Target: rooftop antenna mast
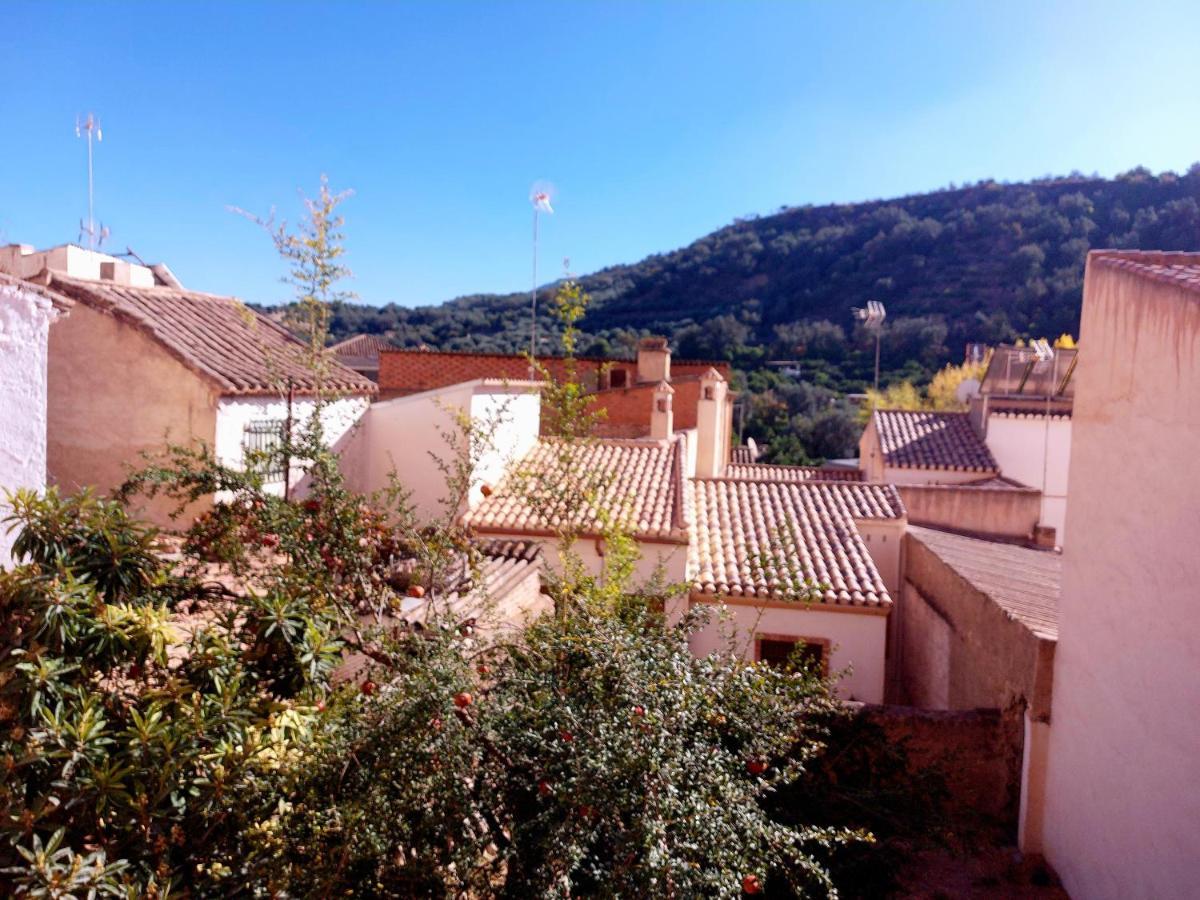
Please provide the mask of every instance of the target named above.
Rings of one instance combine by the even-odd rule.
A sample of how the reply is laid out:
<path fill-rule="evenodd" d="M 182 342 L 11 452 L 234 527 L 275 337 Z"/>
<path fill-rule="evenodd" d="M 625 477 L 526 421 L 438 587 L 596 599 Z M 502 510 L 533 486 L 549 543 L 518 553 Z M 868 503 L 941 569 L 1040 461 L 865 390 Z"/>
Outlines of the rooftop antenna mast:
<path fill-rule="evenodd" d="M 545 181 L 536 181 L 531 188 L 530 199 L 533 209 L 533 253 L 531 299 L 531 329 L 530 350 L 531 366 L 537 352 L 537 277 L 539 216 L 542 212 L 553 214 L 551 202 L 555 193 L 553 185 Z"/>
<path fill-rule="evenodd" d="M 102 240 L 104 235 L 98 235 L 94 218 L 94 186 L 93 163 L 93 136 L 97 143 L 102 141 L 102 132 L 99 120 L 94 114 L 89 112 L 82 119 L 77 116 L 75 131 L 77 137 L 86 136 L 88 156 L 88 219 L 85 227 L 81 222 L 81 234 L 87 234 L 89 249 L 93 250 L 97 249 L 98 239 Z"/>
<path fill-rule="evenodd" d="M 866 308 L 853 308 L 852 311 L 855 317 L 865 325 L 868 330 L 873 332 L 875 337 L 875 353 L 874 386 L 875 395 L 878 396 L 880 371 L 880 342 L 883 324 L 886 317 L 886 312 L 883 302 L 872 300 L 867 303 Z"/>

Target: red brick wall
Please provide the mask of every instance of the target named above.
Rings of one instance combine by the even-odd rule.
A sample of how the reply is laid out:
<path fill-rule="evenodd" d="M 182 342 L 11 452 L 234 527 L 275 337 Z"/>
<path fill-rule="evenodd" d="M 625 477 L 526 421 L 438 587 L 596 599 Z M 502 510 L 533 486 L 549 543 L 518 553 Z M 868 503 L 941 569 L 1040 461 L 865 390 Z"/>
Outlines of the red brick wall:
<path fill-rule="evenodd" d="M 523 357 L 514 355 L 405 350 L 385 350 L 380 353 L 379 382 L 381 396 L 401 396 L 481 378 L 527 379 L 530 375 L 528 363 Z M 633 385 L 636 380 L 636 363 L 628 360 L 605 360 L 586 358 L 577 360 L 577 369 L 581 382 L 590 389 L 596 389 L 600 371 L 604 367 L 627 372 L 627 383 Z M 731 373 L 730 364 L 688 361 L 672 361 L 672 377 L 698 376 L 710 368 L 716 368 L 727 380 Z M 562 358 L 551 357 L 538 360 L 559 380 L 566 375 Z M 647 401 L 646 414 L 648 423 L 649 405 Z"/>

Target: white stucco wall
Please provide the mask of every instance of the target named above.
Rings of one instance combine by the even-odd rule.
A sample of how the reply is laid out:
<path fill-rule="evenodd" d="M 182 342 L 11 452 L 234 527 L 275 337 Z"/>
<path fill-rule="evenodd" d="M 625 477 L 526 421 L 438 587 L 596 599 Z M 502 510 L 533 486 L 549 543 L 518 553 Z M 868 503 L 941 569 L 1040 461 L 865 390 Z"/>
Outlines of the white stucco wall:
<path fill-rule="evenodd" d="M 448 492 L 445 476 L 434 459 L 449 460 L 454 451 L 443 435 L 461 436 L 456 416 L 466 412 L 480 428 L 494 423 L 490 444 L 478 453 L 468 501 L 471 507 L 482 500 L 481 484 L 498 482 L 506 468 L 526 454 L 536 442 L 540 426 L 540 394 L 527 387 L 469 382 L 373 404 L 364 419 L 364 425 L 354 437 L 351 450 L 358 457 L 358 469 L 350 478 L 352 486 L 364 493 L 385 488 L 393 471 L 401 485 L 410 491 L 410 500 L 418 515 L 427 519 L 445 515 Z"/>
<path fill-rule="evenodd" d="M 214 454 L 219 462 L 237 468 L 242 466 L 245 427 L 255 420 L 285 421 L 288 414 L 287 400 L 276 396 L 225 397 L 218 400 Z M 325 439 L 328 445 L 336 450 L 348 445 L 351 432 L 361 420 L 370 405 L 369 398 L 364 396 L 348 396 L 329 401 L 323 406 L 322 417 Z M 308 397 L 293 398 L 292 408 L 293 434 L 312 418 L 316 406 L 315 401 Z M 304 471 L 296 466 L 291 473 L 291 483 L 293 487 L 301 483 L 304 477 Z M 282 495 L 284 486 L 280 483 L 266 486 L 269 491 Z"/>
<path fill-rule="evenodd" d="M 0 285 L 0 519 L 9 512 L 3 493 L 21 488 L 43 489 L 46 482 L 47 364 L 48 331 L 56 313 L 50 301 L 40 295 L 13 285 Z M 0 525 L 0 568 L 9 564 L 13 535 L 7 534 L 7 526 Z"/>
<path fill-rule="evenodd" d="M 691 638 L 691 649 L 696 656 L 705 655 L 726 645 L 731 629 L 734 646 L 748 659 L 753 659 L 755 635 L 786 636 L 798 639 L 817 639 L 830 641 L 829 674 L 836 675 L 850 669 L 837 683 L 837 694 L 842 698 L 882 704 L 884 696 L 886 635 L 888 616 L 868 613 L 831 611 L 816 605 L 759 605 L 737 600 L 724 603 L 706 603 L 715 609 L 708 625 Z M 721 609 L 730 617 L 722 622 Z"/>
<path fill-rule="evenodd" d="M 1196 896 L 1200 862 L 1200 558 L 1200 472 L 1195 461 L 1200 441 L 1200 298 L 1196 293 L 1120 271 L 1096 267 L 1093 256 L 1086 272 L 1080 344 L 1085 347 L 1076 372 L 1069 496 L 1058 643 L 1055 659 L 1043 832 L 1045 854 L 1072 896 L 1082 898 L 1180 898 Z"/>
<path fill-rule="evenodd" d="M 1027 413 L 991 413 L 988 418 L 985 441 L 997 461 L 1004 476 L 1042 491 L 1041 510 L 1041 524 L 1055 527 L 1059 546 L 1065 546 L 1065 525 L 1071 442 L 1071 418 L 1067 416 L 1049 416 Z"/>

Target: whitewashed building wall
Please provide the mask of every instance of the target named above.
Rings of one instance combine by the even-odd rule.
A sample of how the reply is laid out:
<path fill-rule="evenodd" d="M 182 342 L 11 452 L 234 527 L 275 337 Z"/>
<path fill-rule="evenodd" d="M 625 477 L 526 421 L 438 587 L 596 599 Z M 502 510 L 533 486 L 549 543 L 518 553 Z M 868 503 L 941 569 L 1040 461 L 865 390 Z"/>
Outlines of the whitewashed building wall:
<path fill-rule="evenodd" d="M 14 285 L 0 285 L 0 517 L 7 516 L 9 509 L 3 495 L 19 488 L 44 489 L 46 478 L 47 352 L 49 326 L 57 314 L 49 300 L 39 294 Z M 9 565 L 13 536 L 7 533 L 7 526 L 0 526 L 0 568 Z"/>

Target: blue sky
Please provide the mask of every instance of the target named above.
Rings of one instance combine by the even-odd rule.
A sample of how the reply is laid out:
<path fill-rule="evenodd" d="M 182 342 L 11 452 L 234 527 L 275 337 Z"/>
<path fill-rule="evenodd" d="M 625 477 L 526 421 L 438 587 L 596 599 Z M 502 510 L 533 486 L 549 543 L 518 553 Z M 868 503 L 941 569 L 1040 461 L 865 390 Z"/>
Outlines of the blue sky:
<path fill-rule="evenodd" d="M 108 249 L 131 247 L 145 259 L 166 261 L 188 286 L 270 303 L 287 295 L 266 236 L 225 207 L 296 217 L 299 189 L 315 191 L 321 173 L 356 194 L 344 207 L 352 286 L 364 302 L 433 303 L 468 293 L 525 289 L 530 279 L 530 183 L 544 177 L 558 186 L 557 214 L 543 226 L 542 271 L 553 277 L 567 256 L 578 274 L 681 246 L 741 215 L 790 205 L 887 197 L 985 178 L 1015 180 L 1075 170 L 1111 175 L 1137 165 L 1180 171 L 1200 157 L 1200 17 L 1189 3 L 920 2 L 629 2 L 326 4 L 322 3 L 12 4 L 0 9 L 0 240 L 45 246 L 75 239 L 86 207 L 85 148 L 72 132 L 76 113 L 94 110 L 105 128 L 96 164 L 96 216 L 112 229 Z"/>

